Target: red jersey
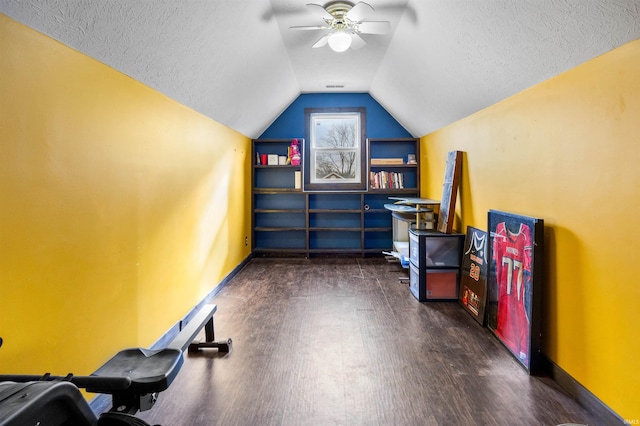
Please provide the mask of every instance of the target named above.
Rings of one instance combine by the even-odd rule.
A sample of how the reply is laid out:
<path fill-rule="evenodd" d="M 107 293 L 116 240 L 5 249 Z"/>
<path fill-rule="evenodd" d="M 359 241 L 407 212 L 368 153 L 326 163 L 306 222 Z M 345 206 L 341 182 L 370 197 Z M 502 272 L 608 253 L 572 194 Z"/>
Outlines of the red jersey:
<path fill-rule="evenodd" d="M 496 266 L 496 276 L 498 292 L 497 325 L 495 331 L 514 354 L 523 361 L 527 361 L 529 356 L 529 316 L 525 303 L 525 293 L 530 290 L 529 281 L 531 276 L 532 256 L 533 249 L 531 237 L 531 231 L 528 225 L 520 223 L 517 233 L 510 232 L 505 223 L 501 222 L 497 226 L 494 236 L 492 258 Z"/>

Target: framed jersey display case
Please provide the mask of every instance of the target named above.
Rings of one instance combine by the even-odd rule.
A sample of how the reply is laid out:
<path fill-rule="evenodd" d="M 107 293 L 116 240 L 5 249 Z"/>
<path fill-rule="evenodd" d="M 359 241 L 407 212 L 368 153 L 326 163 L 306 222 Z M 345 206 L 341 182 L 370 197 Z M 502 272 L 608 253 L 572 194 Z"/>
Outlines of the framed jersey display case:
<path fill-rule="evenodd" d="M 458 300 L 462 305 L 480 325 L 484 325 L 485 319 L 485 310 L 487 294 L 488 245 L 487 236 L 487 232 L 468 225 L 461 267 L 461 274 Z"/>
<path fill-rule="evenodd" d="M 543 253 L 544 221 L 540 219 L 491 210 L 488 214 L 489 254 L 488 298 L 487 303 L 487 326 L 530 373 L 535 373 L 540 369 L 541 331 L 540 319 L 541 309 L 541 281 Z"/>

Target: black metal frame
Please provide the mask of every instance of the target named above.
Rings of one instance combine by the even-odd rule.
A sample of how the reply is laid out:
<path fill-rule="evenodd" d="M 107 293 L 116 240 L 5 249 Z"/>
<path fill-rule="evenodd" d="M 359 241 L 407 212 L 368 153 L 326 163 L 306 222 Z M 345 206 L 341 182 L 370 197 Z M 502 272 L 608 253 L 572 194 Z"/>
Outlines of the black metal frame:
<path fill-rule="evenodd" d="M 492 210 L 488 213 L 489 256 L 488 293 L 486 309 L 487 313 L 487 326 L 531 375 L 541 372 L 541 292 L 544 232 L 544 221 L 540 219 Z M 503 266 L 512 270 L 504 270 L 512 276 L 522 276 L 520 281 L 505 283 L 506 277 L 499 276 Z M 526 347 L 522 347 L 521 340 L 526 340 Z M 519 343 L 514 336 L 519 333 Z"/>

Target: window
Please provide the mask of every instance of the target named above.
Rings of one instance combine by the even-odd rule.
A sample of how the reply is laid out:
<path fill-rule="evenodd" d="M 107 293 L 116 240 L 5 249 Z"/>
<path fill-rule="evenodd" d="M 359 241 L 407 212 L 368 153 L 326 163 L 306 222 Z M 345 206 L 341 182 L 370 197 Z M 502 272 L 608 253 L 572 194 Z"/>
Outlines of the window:
<path fill-rule="evenodd" d="M 308 146 L 304 153 L 305 190 L 366 190 L 364 145 L 365 135 L 365 108 L 307 109 L 305 112 Z"/>

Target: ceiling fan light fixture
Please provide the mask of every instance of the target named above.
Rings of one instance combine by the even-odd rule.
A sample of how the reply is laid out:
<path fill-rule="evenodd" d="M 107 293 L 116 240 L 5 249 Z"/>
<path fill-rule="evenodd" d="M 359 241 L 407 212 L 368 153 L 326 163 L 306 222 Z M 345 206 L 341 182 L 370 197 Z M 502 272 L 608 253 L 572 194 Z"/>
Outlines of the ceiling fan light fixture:
<path fill-rule="evenodd" d="M 329 36 L 328 41 L 330 48 L 336 52 L 343 52 L 347 50 L 351 46 L 352 40 L 351 36 L 343 31 L 337 31 Z"/>
<path fill-rule="evenodd" d="M 327 33 L 311 47 L 315 48 L 324 47 L 327 43 L 334 52 L 343 52 L 350 48 L 356 50 L 363 47 L 366 43 L 359 34 L 376 34 L 380 35 L 387 34 L 390 28 L 390 21 L 370 21 L 364 20 L 369 13 L 374 12 L 374 8 L 364 1 L 360 1 L 354 5 L 351 1 L 335 0 L 328 3 L 324 6 L 312 3 L 306 5 L 317 15 L 324 20 L 325 25 L 319 26 L 291 26 L 290 29 L 301 30 L 331 30 L 331 33 Z"/>

